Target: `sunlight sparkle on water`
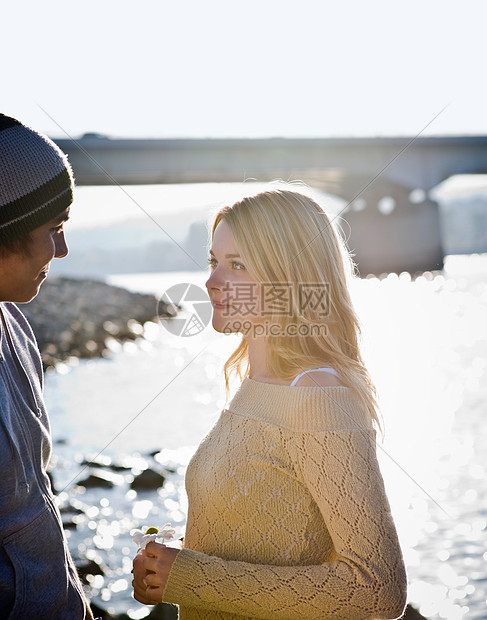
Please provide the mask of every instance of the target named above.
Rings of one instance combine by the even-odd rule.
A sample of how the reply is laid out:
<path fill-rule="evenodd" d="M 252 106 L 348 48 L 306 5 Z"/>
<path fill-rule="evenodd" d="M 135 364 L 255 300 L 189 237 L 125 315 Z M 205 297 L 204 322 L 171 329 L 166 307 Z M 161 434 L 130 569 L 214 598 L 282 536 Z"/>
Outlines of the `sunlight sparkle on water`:
<path fill-rule="evenodd" d="M 134 502 L 132 509 L 132 514 L 134 518 L 142 520 L 148 517 L 149 513 L 153 506 L 153 502 L 149 500 L 143 500 Z"/>
<path fill-rule="evenodd" d="M 129 583 L 127 579 L 122 578 L 115 581 L 111 586 L 112 593 L 113 592 L 119 592 L 128 589 L 129 585 Z"/>

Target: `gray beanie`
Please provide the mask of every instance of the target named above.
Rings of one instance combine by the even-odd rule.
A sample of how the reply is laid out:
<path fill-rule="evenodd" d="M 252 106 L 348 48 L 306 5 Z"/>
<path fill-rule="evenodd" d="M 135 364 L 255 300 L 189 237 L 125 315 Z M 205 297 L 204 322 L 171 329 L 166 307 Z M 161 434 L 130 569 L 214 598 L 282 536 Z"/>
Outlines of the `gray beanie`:
<path fill-rule="evenodd" d="M 0 245 L 12 242 L 48 222 L 66 209 L 73 201 L 74 180 L 72 170 L 66 156 L 52 140 L 27 127 L 13 118 L 0 114 Z"/>

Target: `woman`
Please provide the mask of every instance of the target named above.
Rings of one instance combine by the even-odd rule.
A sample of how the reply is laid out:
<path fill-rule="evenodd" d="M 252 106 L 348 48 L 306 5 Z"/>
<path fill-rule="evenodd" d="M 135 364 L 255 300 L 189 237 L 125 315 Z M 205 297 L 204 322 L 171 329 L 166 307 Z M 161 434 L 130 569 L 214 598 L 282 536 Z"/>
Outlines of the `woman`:
<path fill-rule="evenodd" d="M 213 225 L 210 258 L 211 274 L 206 284 L 214 308 L 213 327 L 220 332 L 242 332 L 242 341 L 224 366 L 227 393 L 232 372 L 243 379 L 239 389 L 193 457 L 186 474 L 189 510 L 184 550 L 175 550 L 153 542 L 134 561 L 134 597 L 142 603 L 171 602 L 180 605 L 180 618 L 347 619 L 398 618 L 405 607 L 406 579 L 403 561 L 375 453 L 375 425 L 379 425 L 373 386 L 361 358 L 357 342 L 359 327 L 347 287 L 351 263 L 323 210 L 312 199 L 292 191 L 276 190 L 247 198 L 218 212 Z"/>

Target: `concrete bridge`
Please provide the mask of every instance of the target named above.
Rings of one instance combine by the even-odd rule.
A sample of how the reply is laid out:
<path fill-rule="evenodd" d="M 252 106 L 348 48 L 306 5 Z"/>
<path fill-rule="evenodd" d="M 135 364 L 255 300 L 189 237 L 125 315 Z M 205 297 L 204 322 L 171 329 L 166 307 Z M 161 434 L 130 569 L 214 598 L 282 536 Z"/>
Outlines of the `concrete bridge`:
<path fill-rule="evenodd" d="M 352 138 L 304 139 L 113 139 L 89 134 L 78 140 L 55 140 L 70 157 L 78 185 L 219 182 L 241 182 L 247 179 L 261 181 L 282 180 L 301 180 L 312 186 L 344 198 L 350 204 L 342 215 L 345 233 L 361 274 L 441 269 L 443 264 L 438 207 L 428 195 L 428 191 L 454 174 L 487 173 L 487 136 Z"/>

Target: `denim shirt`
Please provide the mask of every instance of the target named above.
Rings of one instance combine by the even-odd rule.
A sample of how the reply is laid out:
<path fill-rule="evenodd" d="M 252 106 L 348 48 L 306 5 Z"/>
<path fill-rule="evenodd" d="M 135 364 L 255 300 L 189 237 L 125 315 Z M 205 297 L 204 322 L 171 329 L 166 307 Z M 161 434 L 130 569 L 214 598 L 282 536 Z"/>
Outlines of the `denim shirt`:
<path fill-rule="evenodd" d="M 84 594 L 66 543 L 61 520 L 46 473 L 51 451 L 50 427 L 42 395 L 43 375 L 41 359 L 33 333 L 25 318 L 14 304 L 0 303 L 0 618 L 8 620 L 34 618 L 38 620 L 82 620 L 85 616 Z"/>

